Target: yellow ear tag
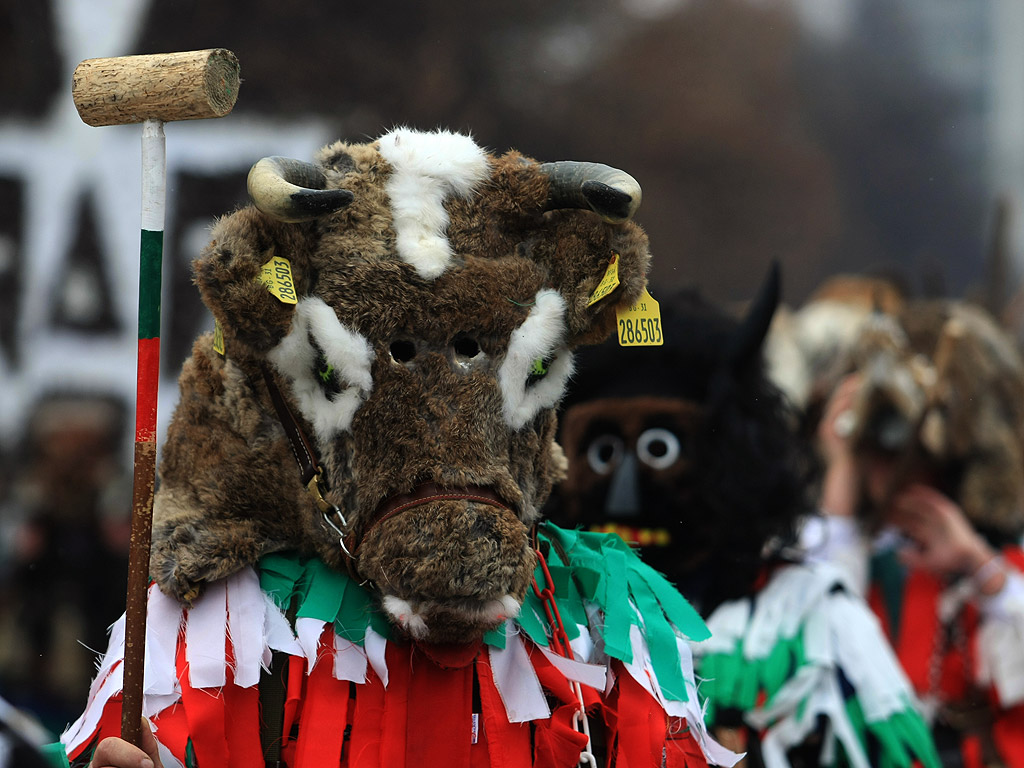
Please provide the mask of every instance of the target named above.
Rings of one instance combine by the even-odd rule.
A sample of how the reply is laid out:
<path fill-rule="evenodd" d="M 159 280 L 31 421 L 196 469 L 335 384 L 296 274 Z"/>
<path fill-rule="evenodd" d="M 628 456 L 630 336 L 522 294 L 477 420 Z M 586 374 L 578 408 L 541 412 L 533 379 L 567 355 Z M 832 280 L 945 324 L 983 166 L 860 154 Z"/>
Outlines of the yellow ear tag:
<path fill-rule="evenodd" d="M 277 298 L 283 303 L 296 304 L 297 300 L 289 259 L 282 257 L 273 257 L 263 265 L 258 280 Z"/>
<path fill-rule="evenodd" d="M 618 341 L 621 346 L 659 346 L 663 344 L 663 337 L 659 302 L 654 299 L 645 288 L 638 300 L 631 307 L 617 310 L 617 329 Z"/>
<path fill-rule="evenodd" d="M 223 330 L 219 322 L 215 320 L 213 343 L 214 349 L 221 357 L 225 356 L 226 350 L 224 342 Z"/>
<path fill-rule="evenodd" d="M 588 302 L 588 307 L 594 304 L 602 299 L 612 292 L 620 283 L 618 272 L 619 255 L 613 252 L 612 256 L 605 273 L 603 277 L 591 296 Z"/>

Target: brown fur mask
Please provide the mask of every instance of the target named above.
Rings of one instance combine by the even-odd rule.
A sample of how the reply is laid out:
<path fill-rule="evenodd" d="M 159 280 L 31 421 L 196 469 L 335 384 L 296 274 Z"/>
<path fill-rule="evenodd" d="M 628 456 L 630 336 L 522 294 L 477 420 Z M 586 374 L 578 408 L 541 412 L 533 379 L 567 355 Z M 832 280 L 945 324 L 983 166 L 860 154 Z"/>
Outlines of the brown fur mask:
<path fill-rule="evenodd" d="M 861 452 L 880 452 L 892 455 L 897 467 L 895 482 L 921 472 L 933 477 L 943 490 L 957 500 L 970 520 L 996 541 L 1015 540 L 1024 528 L 1024 364 L 1008 336 L 978 307 L 955 301 L 913 301 L 897 316 L 879 314 L 866 327 L 852 351 L 849 368 L 859 370 L 865 381 L 853 408 L 853 445 Z"/>
<path fill-rule="evenodd" d="M 152 574 L 164 591 L 186 601 L 195 597 L 204 582 L 230 574 L 273 551 L 298 548 L 374 583 L 392 620 L 414 637 L 437 641 L 468 641 L 517 612 L 535 566 L 528 530 L 566 463 L 554 439 L 554 411 L 572 369 L 572 347 L 602 339 L 611 330 L 616 306 L 634 301 L 644 286 L 649 259 L 646 236 L 629 220 L 640 198 L 633 179 L 607 166 L 538 164 L 515 153 L 490 157 L 463 135 L 397 130 L 368 145 L 333 144 L 320 152 L 315 166 L 277 158 L 260 161 L 249 176 L 255 203 L 221 220 L 195 269 L 200 292 L 223 330 L 225 356 L 215 353 L 211 336 L 200 337 L 181 377 L 181 399 L 166 440 L 155 512 Z M 299 471 L 263 381 L 262 365 L 271 372 L 324 466 L 327 499 L 344 513 L 350 561 L 299 479 Z M 258 281 L 262 266 L 275 257 L 288 258 L 299 303 L 284 303 Z M 615 257 L 620 286 L 593 305 L 589 300 Z M 412 493 L 410 508 L 379 520 L 383 508 Z M 449 491 L 452 499 L 426 500 L 428 482 Z M 471 498 L 491 494 L 498 504 Z"/>

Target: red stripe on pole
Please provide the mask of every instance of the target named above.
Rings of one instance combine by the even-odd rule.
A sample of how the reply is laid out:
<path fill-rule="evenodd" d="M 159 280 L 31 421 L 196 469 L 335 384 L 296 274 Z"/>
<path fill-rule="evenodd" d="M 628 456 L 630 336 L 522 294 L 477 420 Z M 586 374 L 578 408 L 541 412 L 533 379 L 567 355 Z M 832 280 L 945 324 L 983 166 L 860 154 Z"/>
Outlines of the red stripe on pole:
<path fill-rule="evenodd" d="M 138 339 L 137 390 L 136 421 L 136 442 L 156 442 L 156 436 L 160 349 L 160 340 L 156 338 Z"/>

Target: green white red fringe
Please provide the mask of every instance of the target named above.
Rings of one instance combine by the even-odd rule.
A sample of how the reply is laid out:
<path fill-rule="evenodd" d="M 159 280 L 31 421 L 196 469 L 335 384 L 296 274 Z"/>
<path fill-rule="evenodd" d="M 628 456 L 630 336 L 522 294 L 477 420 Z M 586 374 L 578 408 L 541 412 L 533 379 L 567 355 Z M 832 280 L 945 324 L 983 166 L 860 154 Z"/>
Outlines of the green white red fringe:
<path fill-rule="evenodd" d="M 545 724 L 540 732 L 553 765 L 576 749 L 572 732 L 558 725 L 574 708 L 551 694 L 574 681 L 583 685 L 589 702 L 602 702 L 614 721 L 618 712 L 645 706 L 650 715 L 639 725 L 615 721 L 620 764 L 635 768 L 656 768 L 666 760 L 679 768 L 704 764 L 731 765 L 739 758 L 708 737 L 696 689 L 688 640 L 705 638 L 708 630 L 691 607 L 616 536 L 563 531 L 547 524 L 541 531 L 542 548 L 549 549 L 557 600 L 577 658 L 567 660 L 548 649 L 548 632 L 534 596 L 527 600 L 520 617 L 486 636 L 485 658 L 475 662 L 494 734 L 528 722 Z M 394 659 L 399 659 L 402 685 L 408 685 L 407 660 L 389 638 L 390 626 L 376 608 L 371 595 L 347 576 L 328 569 L 318 560 L 276 554 L 262 560 L 259 574 L 251 568 L 209 585 L 190 609 L 150 588 L 143 712 L 175 747 L 164 755 L 165 768 L 189 763 L 190 749 L 230 757 L 216 739 L 194 744 L 182 717 L 174 717 L 183 701 L 206 707 L 214 700 L 243 696 L 237 707 L 255 709 L 253 693 L 273 651 L 287 653 L 312 690 L 330 690 L 339 698 L 338 683 L 352 683 L 384 692 L 395 678 Z M 93 683 L 85 712 L 60 738 L 70 755 L 80 754 L 110 723 L 112 707 L 119 708 L 124 648 L 124 617 L 112 627 L 109 647 Z M 678 750 L 659 743 L 666 721 L 676 723 Z M 251 738 L 227 734 L 220 741 L 238 744 L 239 752 L 252 750 Z M 291 604 L 296 607 L 294 633 L 283 611 Z M 308 705 L 310 719 L 320 705 Z M 493 706 L 502 709 L 499 723 Z"/>
<path fill-rule="evenodd" d="M 908 767 L 916 759 L 928 768 L 938 768 L 940 763 L 908 681 L 868 606 L 851 594 L 839 571 L 827 564 L 787 565 L 775 571 L 766 586 L 752 598 L 723 603 L 707 620 L 713 637 L 695 647 L 702 694 L 708 701 L 707 721 L 712 724 L 721 708 L 740 709 L 748 725 L 761 734 L 762 757 L 767 768 L 788 768 L 787 750 L 804 742 L 823 715 L 828 724 L 820 764 L 833 765 L 840 753 L 853 768 L 870 768 L 874 763 Z"/>

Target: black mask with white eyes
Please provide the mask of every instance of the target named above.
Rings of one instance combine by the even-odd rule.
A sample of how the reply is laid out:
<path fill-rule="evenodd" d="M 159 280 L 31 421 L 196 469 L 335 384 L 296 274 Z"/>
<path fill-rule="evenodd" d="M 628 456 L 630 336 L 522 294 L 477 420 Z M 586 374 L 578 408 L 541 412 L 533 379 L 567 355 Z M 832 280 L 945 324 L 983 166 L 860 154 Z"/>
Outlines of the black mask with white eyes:
<path fill-rule="evenodd" d="M 639 435 L 636 441 L 634 451 L 637 461 L 656 471 L 665 470 L 676 464 L 682 455 L 682 443 L 678 436 L 671 430 L 659 427 L 647 429 Z M 623 459 L 627 448 L 619 436 L 611 434 L 601 434 L 592 439 L 586 449 L 586 459 L 591 469 L 598 475 L 607 475 L 613 472 Z"/>

